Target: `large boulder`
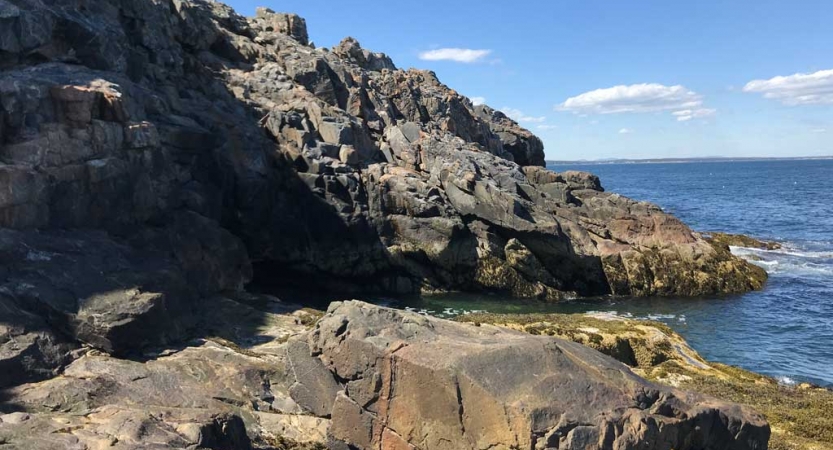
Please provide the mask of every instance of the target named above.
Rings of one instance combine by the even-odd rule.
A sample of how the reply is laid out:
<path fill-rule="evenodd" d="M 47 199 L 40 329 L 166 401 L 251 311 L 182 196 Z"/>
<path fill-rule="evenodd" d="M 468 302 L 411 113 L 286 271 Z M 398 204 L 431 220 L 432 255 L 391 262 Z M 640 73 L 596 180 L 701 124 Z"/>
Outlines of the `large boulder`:
<path fill-rule="evenodd" d="M 770 431 L 765 419 L 747 408 L 656 385 L 635 376 L 626 366 L 589 348 L 560 339 L 530 335 L 486 325 L 476 327 L 355 302 L 333 303 L 310 337 L 311 349 L 339 379 L 346 381 L 346 388 L 334 401 L 330 434 L 332 448 L 471 449 L 496 448 L 560 449 L 733 450 L 766 448 Z"/>

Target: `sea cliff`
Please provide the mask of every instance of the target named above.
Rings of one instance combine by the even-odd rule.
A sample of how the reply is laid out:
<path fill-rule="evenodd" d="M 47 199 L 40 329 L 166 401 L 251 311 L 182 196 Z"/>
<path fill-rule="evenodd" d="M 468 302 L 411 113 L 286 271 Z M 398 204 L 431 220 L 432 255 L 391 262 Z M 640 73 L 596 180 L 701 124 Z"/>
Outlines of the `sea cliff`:
<path fill-rule="evenodd" d="M 340 448 L 438 448 L 443 446 L 569 448 L 614 442 L 621 448 L 765 448 L 770 430 L 765 420 L 747 408 L 649 384 L 619 363 L 571 343 L 494 329 L 490 332 L 538 355 L 551 382 L 543 386 L 524 371 L 498 385 L 482 371 L 513 351 L 475 329 L 354 303 L 337 305 L 311 330 L 318 314 L 245 290 L 250 283 L 284 283 L 312 290 L 397 294 L 459 290 L 502 293 L 547 301 L 590 295 L 697 295 L 761 289 L 767 275 L 658 208 L 604 191 L 600 179 L 588 173 L 546 171 L 542 141 L 497 110 L 473 104 L 427 71 L 397 69 L 388 56 L 366 50 L 350 37 L 331 50 L 312 46 L 303 18 L 264 9 L 247 19 L 220 3 L 203 0 L 0 0 L 0 382 L 2 405 L 0 444 L 12 448 L 277 448 L 288 439 Z M 485 389 L 490 420 L 508 420 L 507 429 L 489 435 L 487 418 L 458 413 L 461 428 L 421 429 L 414 424 L 429 417 L 430 403 L 417 410 L 383 401 L 381 388 L 404 389 L 416 400 L 425 392 L 397 371 L 398 384 L 382 376 L 396 362 L 399 345 L 419 344 L 445 359 L 443 392 Z M 564 370 L 574 370 L 600 394 L 588 417 L 571 417 L 583 398 L 557 395 L 580 390 L 578 383 L 553 393 Z M 506 408 L 534 397 L 535 411 Z M 459 398 L 442 396 L 451 411 L 465 407 Z M 398 339 L 382 346 L 374 336 L 378 332 Z M 358 334 L 342 339 L 341 321 Z M 429 370 L 414 354 L 413 370 Z M 409 342 L 418 334 L 434 344 Z"/>

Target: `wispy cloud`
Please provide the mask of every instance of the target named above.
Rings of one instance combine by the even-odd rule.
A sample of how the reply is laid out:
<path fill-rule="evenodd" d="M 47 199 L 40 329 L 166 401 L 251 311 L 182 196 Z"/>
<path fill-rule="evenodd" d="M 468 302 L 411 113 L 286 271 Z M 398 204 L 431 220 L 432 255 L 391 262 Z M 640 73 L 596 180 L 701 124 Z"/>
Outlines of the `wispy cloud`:
<path fill-rule="evenodd" d="M 621 134 L 632 134 L 633 132 L 633 130 L 628 128 L 621 128 L 618 133 Z"/>
<path fill-rule="evenodd" d="M 543 125 L 537 125 L 537 129 L 544 130 L 553 130 L 558 129 L 558 126 L 556 125 L 541 124 Z"/>
<path fill-rule="evenodd" d="M 546 121 L 546 117 L 544 116 L 537 117 L 529 116 L 525 114 L 521 111 L 517 109 L 508 107 L 504 107 L 500 110 L 509 117 L 518 122 L 523 122 L 542 123 Z"/>
<path fill-rule="evenodd" d="M 471 97 L 470 99 L 474 106 L 482 105 L 486 103 L 486 98 L 481 96 L 477 96 L 475 97 Z"/>
<path fill-rule="evenodd" d="M 676 116 L 677 121 L 683 122 L 698 118 L 703 118 L 708 117 L 714 115 L 717 111 L 714 109 L 704 108 L 694 109 L 695 110 L 690 109 L 672 112 L 672 115 Z"/>
<path fill-rule="evenodd" d="M 631 85 L 620 85 L 609 88 L 593 90 L 568 99 L 556 106 L 555 110 L 572 112 L 581 116 L 592 114 L 647 113 L 671 111 L 678 121 L 686 121 L 691 119 L 713 115 L 716 111 L 712 109 L 702 108 L 703 100 L 701 95 L 680 85 L 670 86 L 653 83 L 644 83 Z"/>
<path fill-rule="evenodd" d="M 814 133 L 826 133 L 827 131 L 827 129 L 825 128 L 816 128 L 809 130 Z"/>
<path fill-rule="evenodd" d="M 792 106 L 818 104 L 833 104 L 833 69 L 817 71 L 809 74 L 799 73 L 787 76 L 779 76 L 766 80 L 753 80 L 746 84 L 742 91 L 750 93 L 761 93 L 766 98 L 780 101 L 784 104 Z"/>
<path fill-rule="evenodd" d="M 451 61 L 463 63 L 472 63 L 479 62 L 492 53 L 492 50 L 484 49 L 473 49 L 451 48 L 442 48 L 433 50 L 421 52 L 418 57 L 422 60 L 431 61 Z"/>

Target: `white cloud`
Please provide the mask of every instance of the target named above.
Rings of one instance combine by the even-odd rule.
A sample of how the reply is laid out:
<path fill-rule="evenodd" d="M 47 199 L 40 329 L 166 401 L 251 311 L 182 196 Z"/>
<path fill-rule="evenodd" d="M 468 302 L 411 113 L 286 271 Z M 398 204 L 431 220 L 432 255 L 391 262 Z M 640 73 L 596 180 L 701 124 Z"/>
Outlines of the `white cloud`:
<path fill-rule="evenodd" d="M 477 96 L 475 97 L 471 97 L 470 99 L 474 106 L 482 105 L 486 103 L 486 98 L 481 96 Z"/>
<path fill-rule="evenodd" d="M 480 61 L 493 52 L 491 50 L 481 49 L 441 48 L 420 53 L 418 57 L 422 60 L 431 61 L 452 61 L 464 63 L 472 63 Z"/>
<path fill-rule="evenodd" d="M 694 110 L 690 109 L 672 112 L 672 115 L 676 116 L 677 120 L 681 122 L 689 121 L 693 119 L 709 117 L 717 113 L 716 109 L 699 108 Z"/>
<path fill-rule="evenodd" d="M 537 128 L 541 130 L 554 130 L 558 128 L 558 126 L 556 125 L 538 125 Z"/>
<path fill-rule="evenodd" d="M 546 117 L 543 116 L 539 117 L 526 116 L 523 112 L 517 109 L 508 107 L 504 107 L 500 110 L 509 117 L 518 122 L 523 122 L 542 123 L 546 121 Z"/>
<path fill-rule="evenodd" d="M 779 76 L 766 80 L 753 80 L 746 84 L 742 91 L 752 93 L 761 93 L 765 98 L 778 100 L 786 105 L 833 104 L 833 69 L 807 74 L 799 73 L 787 76 Z"/>
<path fill-rule="evenodd" d="M 669 111 L 697 110 L 703 105 L 702 96 L 680 85 L 669 86 L 653 83 L 651 84 L 619 85 L 609 88 L 590 91 L 568 99 L 556 107 L 556 110 L 573 112 L 580 115 L 593 114 L 642 113 Z"/>
<path fill-rule="evenodd" d="M 826 133 L 827 131 L 827 129 L 825 128 L 816 128 L 809 130 L 814 133 Z"/>
<path fill-rule="evenodd" d="M 632 134 L 633 132 L 633 130 L 628 128 L 621 128 L 618 133 L 621 134 Z"/>

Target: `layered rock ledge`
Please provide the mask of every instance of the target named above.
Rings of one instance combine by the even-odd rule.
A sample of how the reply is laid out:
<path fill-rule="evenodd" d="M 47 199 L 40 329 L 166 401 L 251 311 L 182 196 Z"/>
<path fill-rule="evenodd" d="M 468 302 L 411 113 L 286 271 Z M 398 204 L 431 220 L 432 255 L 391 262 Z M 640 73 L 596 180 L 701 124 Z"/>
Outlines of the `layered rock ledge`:
<path fill-rule="evenodd" d="M 620 316 L 601 313 L 571 315 L 565 314 L 531 314 L 509 315 L 479 313 L 457 317 L 458 321 L 477 324 L 492 324 L 535 335 L 554 336 L 580 343 L 610 356 L 626 364 L 637 374 L 654 382 L 748 405 L 765 415 L 772 428 L 772 434 L 768 449 L 773 450 L 833 450 L 833 390 L 808 384 L 786 385 L 773 378 L 704 359 L 678 334 L 664 324 L 652 321 L 627 319 Z"/>
<path fill-rule="evenodd" d="M 0 12 L 0 227 L 17 229 L 96 228 L 118 237 L 167 226 L 178 212 L 189 211 L 210 220 L 244 245 L 260 281 L 295 281 L 303 286 L 395 293 L 459 290 L 498 291 L 516 296 L 552 300 L 579 295 L 699 295 L 761 288 L 766 274 L 710 244 L 675 218 L 652 206 L 604 191 L 598 178 L 586 173 L 546 171 L 542 141 L 500 112 L 472 102 L 440 82 L 432 71 L 398 70 L 388 56 L 366 50 L 350 37 L 329 51 L 312 46 L 303 18 L 260 8 L 255 18 L 243 18 L 224 5 L 208 0 L 55 0 L 1 0 Z"/>

